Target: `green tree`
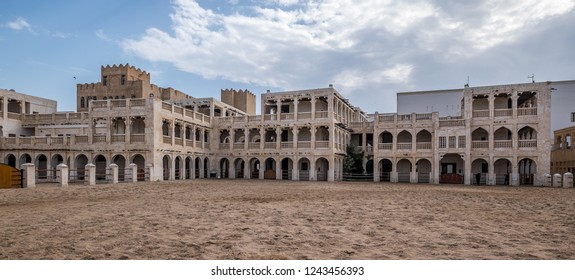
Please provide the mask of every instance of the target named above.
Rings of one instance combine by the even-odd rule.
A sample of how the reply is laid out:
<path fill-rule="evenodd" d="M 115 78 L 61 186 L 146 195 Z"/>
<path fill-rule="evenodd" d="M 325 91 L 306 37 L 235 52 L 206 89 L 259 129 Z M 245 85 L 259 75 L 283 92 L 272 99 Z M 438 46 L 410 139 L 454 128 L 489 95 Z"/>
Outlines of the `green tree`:
<path fill-rule="evenodd" d="M 343 162 L 343 172 L 346 173 L 363 174 L 364 172 L 362 161 L 364 156 L 364 152 L 360 150 L 357 146 L 350 144 L 346 147 L 346 156 Z"/>

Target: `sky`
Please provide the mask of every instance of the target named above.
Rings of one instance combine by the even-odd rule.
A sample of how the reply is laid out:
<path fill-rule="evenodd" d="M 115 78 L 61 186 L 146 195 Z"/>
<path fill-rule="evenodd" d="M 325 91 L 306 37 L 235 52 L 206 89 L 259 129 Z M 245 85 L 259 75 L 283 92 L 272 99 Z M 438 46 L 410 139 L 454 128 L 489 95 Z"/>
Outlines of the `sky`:
<path fill-rule="evenodd" d="M 575 0 L 503 0 L 491 1 L 425 0 L 403 1 L 377 0 L 247 0 L 183 0 L 161 1 L 111 0 L 90 1 L 86 0 L 1 0 L 0 5 L 0 88 L 57 100 L 59 111 L 75 111 L 76 84 L 100 82 L 100 65 L 124 64 L 128 63 L 151 73 L 152 83 L 162 87 L 172 87 L 195 97 L 219 97 L 221 88 L 248 89 L 258 96 L 267 90 L 276 91 L 323 88 L 331 84 L 354 105 L 366 112 L 396 112 L 396 92 L 461 88 L 469 79 L 470 86 L 478 86 L 530 82 L 533 73 L 536 81 L 575 80 Z"/>

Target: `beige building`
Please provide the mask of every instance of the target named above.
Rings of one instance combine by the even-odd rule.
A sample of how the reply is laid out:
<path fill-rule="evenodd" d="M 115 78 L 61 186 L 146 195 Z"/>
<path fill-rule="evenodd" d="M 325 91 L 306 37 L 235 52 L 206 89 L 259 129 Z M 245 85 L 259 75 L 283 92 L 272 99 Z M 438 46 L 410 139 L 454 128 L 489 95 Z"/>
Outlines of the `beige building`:
<path fill-rule="evenodd" d="M 544 174 L 550 171 L 551 140 L 549 135 L 551 86 L 547 83 L 536 83 L 462 88 L 459 114 L 441 117 L 438 112 L 399 114 L 366 114 L 351 104 L 334 87 L 286 92 L 268 92 L 261 95 L 261 115 L 255 115 L 255 96 L 248 91 L 222 90 L 221 101 L 211 98 L 194 98 L 173 89 L 164 89 L 151 84 L 149 74 L 133 67 L 120 65 L 102 67 L 102 82 L 77 86 L 78 112 L 66 113 L 52 111 L 36 113 L 21 110 L 11 116 L 13 130 L 27 131 L 24 133 L 4 133 L 0 141 L 0 160 L 15 167 L 27 162 L 36 164 L 39 180 L 51 181 L 56 166 L 63 162 L 70 167 L 70 181 L 83 181 L 85 164 L 96 164 L 98 180 L 105 181 L 109 174 L 109 164 L 119 165 L 121 181 L 136 175 L 141 180 L 180 180 L 211 177 L 228 178 L 328 181 L 344 180 L 343 165 L 347 145 L 354 144 L 364 151 L 365 176 L 376 182 L 446 183 L 519 185 L 524 184 L 542 185 Z M 132 176 L 127 170 L 132 163 L 137 166 L 138 174 Z M 25 100 L 14 95 L 8 99 Z"/>

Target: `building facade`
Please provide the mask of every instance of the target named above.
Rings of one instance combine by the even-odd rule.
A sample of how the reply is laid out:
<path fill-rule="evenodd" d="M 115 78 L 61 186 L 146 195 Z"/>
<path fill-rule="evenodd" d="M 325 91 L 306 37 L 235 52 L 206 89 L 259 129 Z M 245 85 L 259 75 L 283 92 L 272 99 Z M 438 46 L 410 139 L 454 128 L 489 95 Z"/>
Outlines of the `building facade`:
<path fill-rule="evenodd" d="M 555 140 L 551 154 L 551 174 L 575 173 L 575 148 L 573 148 L 573 138 L 571 138 L 575 136 L 575 126 L 568 127 L 554 131 L 554 140 Z"/>
<path fill-rule="evenodd" d="M 77 86 L 78 112 L 65 113 L 53 111 L 34 113 L 28 111 L 10 112 L 11 126 L 27 133 L 4 133 L 0 141 L 0 156 L 4 163 L 17 167 L 25 163 L 35 163 L 40 178 L 48 181 L 54 177 L 56 166 L 61 163 L 69 165 L 71 181 L 82 181 L 86 164 L 93 163 L 100 180 L 106 180 L 110 164 L 119 165 L 121 179 L 136 175 L 139 180 L 180 180 L 211 177 L 257 179 L 331 181 L 344 180 L 343 162 L 348 144 L 358 146 L 364 153 L 364 174 L 376 182 L 453 183 L 497 185 L 542 185 L 544 174 L 550 171 L 551 138 L 550 133 L 551 83 L 535 83 L 467 88 L 461 89 L 458 114 L 444 116 L 435 111 L 404 114 L 367 114 L 351 104 L 334 87 L 284 92 L 268 92 L 261 95 L 261 115 L 255 115 L 255 95 L 246 91 L 222 90 L 222 102 L 212 98 L 194 98 L 173 89 L 163 89 L 151 84 L 149 74 L 133 67 L 120 65 L 102 67 L 102 79 L 99 83 Z M 137 175 L 123 172 L 131 163 L 137 166 Z M 4 104 L 2 117 L 6 118 L 7 108 Z M 17 100 L 16 96 L 7 98 Z"/>

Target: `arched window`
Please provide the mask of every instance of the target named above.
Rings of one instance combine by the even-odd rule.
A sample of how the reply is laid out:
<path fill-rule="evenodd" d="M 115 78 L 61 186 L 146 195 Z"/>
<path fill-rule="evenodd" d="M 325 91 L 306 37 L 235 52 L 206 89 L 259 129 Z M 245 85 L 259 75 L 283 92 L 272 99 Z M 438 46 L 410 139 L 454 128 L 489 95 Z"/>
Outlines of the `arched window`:
<path fill-rule="evenodd" d="M 83 97 L 81 97 L 80 102 L 80 107 L 83 108 L 85 107 L 85 98 Z"/>

